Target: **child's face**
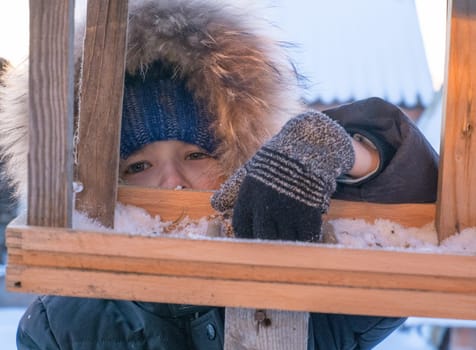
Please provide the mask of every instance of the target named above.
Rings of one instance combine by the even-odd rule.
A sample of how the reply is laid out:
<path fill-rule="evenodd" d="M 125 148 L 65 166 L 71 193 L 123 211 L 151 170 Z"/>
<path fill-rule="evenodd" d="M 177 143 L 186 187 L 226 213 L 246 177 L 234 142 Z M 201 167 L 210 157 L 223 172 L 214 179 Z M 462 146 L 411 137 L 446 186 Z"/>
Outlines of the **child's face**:
<path fill-rule="evenodd" d="M 218 161 L 201 148 L 195 145 L 186 143 L 179 141 L 172 140 L 168 141 L 158 141 L 147 145 L 124 160 L 121 160 L 120 169 L 120 176 L 127 184 L 170 189 L 181 188 L 209 190 L 217 189 L 221 182 L 219 177 L 220 169 Z"/>

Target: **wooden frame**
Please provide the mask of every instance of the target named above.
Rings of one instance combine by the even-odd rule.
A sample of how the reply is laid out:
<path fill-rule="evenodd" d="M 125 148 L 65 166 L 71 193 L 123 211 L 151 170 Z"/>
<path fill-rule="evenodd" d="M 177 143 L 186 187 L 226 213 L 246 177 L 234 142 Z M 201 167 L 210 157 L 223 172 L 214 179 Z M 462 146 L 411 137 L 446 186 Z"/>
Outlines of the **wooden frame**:
<path fill-rule="evenodd" d="M 8 228 L 9 256 L 7 287 L 13 290 L 79 296 L 227 306 L 372 315 L 444 317 L 467 319 L 476 319 L 476 273 L 473 268 L 476 263 L 476 256 L 452 255 L 384 250 L 370 250 L 337 248 L 333 246 L 267 242 L 237 241 L 226 239 L 197 239 L 133 236 L 126 234 L 99 233 L 59 228 L 25 226 L 18 222 Z"/>
<path fill-rule="evenodd" d="M 31 132 L 31 142 L 48 150 L 39 157 L 30 156 L 30 166 L 37 175 L 37 182 L 30 178 L 28 225 L 19 219 L 8 226 L 6 235 L 9 257 L 7 269 L 7 286 L 8 290 L 39 293 L 243 307 L 397 316 L 416 316 L 476 319 L 476 289 L 475 256 L 336 248 L 331 246 L 221 240 L 196 240 L 161 237 L 152 238 L 70 230 L 71 158 L 67 144 L 72 137 L 70 124 L 61 122 L 62 129 L 57 131 L 65 143 L 53 144 L 47 127 L 43 134 Z M 476 210 L 472 201 L 476 196 L 476 159 L 474 151 L 476 144 L 472 131 L 476 118 L 472 101 L 476 100 L 476 45 L 472 39 L 476 36 L 476 4 L 469 0 L 449 1 L 449 23 L 447 83 L 445 92 L 446 130 L 442 151 L 438 199 L 436 204 L 420 205 L 416 204 L 386 205 L 332 201 L 329 217 L 388 218 L 408 226 L 419 226 L 435 220 L 440 240 L 465 227 L 476 226 Z M 51 91 L 61 91 L 61 100 L 67 102 L 58 111 L 40 102 L 46 100 L 53 101 L 57 96 L 45 97 L 38 94 L 42 89 L 29 90 L 33 122 L 46 124 L 72 119 L 71 103 L 73 96 L 71 50 L 57 49 L 65 46 L 71 48 L 71 1 L 30 0 L 31 12 L 43 10 L 45 16 L 32 16 L 31 33 L 44 33 L 31 42 L 31 84 L 35 84 L 39 72 L 47 70 L 51 76 L 63 77 L 65 83 L 59 87 L 52 81 L 43 81 Z M 89 0 L 88 15 L 95 14 L 86 34 L 85 56 L 96 50 L 114 50 L 123 55 L 126 25 L 127 1 Z M 118 190 L 119 201 L 140 206 L 170 218 L 190 208 L 183 199 L 202 204 L 192 216 L 208 215 L 208 192 L 166 191 L 125 187 Z M 111 214 L 98 211 L 106 203 L 114 205 L 116 189 L 115 181 L 104 182 L 104 176 L 87 176 L 93 180 L 86 184 L 87 191 L 79 195 L 78 205 L 105 224 L 111 224 Z M 100 73 L 82 77 L 90 87 L 101 81 L 102 89 L 121 87 L 121 65 L 103 64 Z M 79 148 L 78 152 L 88 158 L 78 166 L 92 168 L 104 161 L 99 152 Z M 88 36 L 100 36 L 107 32 L 115 38 L 109 48 L 88 45 Z M 104 134 L 94 149 L 117 151 L 116 128 L 108 139 Z M 64 164 L 59 173 L 67 175 L 56 179 L 53 196 L 43 197 L 50 189 L 48 179 L 54 164 Z M 65 63 L 60 71 L 53 67 L 43 65 L 39 52 L 49 52 Z M 96 104 L 88 116 L 105 113 L 105 105 Z M 119 109 L 115 109 L 108 119 L 110 123 L 118 125 Z M 92 93 L 81 102 L 86 106 L 93 106 Z M 114 105 L 119 106 L 122 96 L 112 97 Z M 58 208 L 65 208 L 58 217 L 50 215 Z M 103 10 L 114 4 L 114 11 Z"/>
<path fill-rule="evenodd" d="M 476 34 L 476 2 L 468 0 L 454 0 L 448 2 L 447 66 L 445 80 L 443 111 L 444 130 L 442 134 L 437 213 L 436 227 L 441 240 L 467 227 L 476 227 L 476 205 L 474 201 L 476 193 L 476 159 L 474 155 L 476 151 L 476 139 L 474 135 L 474 127 L 476 123 L 476 111 L 474 103 L 476 99 L 476 91 L 474 87 L 476 83 L 476 44 L 473 39 Z"/>

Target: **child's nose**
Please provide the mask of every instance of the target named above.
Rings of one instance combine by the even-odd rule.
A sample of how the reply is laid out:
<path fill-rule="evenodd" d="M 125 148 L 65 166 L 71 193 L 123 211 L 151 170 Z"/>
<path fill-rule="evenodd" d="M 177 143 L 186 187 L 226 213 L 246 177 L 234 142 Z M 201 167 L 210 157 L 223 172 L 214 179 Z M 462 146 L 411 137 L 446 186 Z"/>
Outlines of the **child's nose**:
<path fill-rule="evenodd" d="M 162 166 L 160 170 L 159 181 L 158 186 L 162 188 L 168 189 L 183 188 L 187 188 L 188 186 L 186 179 L 180 170 L 175 164 L 171 163 L 167 163 Z"/>

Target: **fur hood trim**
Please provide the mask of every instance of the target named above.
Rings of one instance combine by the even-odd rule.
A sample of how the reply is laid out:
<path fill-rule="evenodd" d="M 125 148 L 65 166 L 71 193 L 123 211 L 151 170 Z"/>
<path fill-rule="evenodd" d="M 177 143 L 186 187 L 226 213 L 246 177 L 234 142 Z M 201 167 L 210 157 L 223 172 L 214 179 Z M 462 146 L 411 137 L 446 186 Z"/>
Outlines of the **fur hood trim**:
<path fill-rule="evenodd" d="M 130 17 L 128 29 L 128 46 L 126 68 L 131 74 L 144 72 L 153 61 L 159 60 L 170 64 L 178 75 L 187 79 L 189 87 L 196 97 L 206 102 L 211 113 L 216 119 L 212 126 L 220 143 L 217 154 L 225 170 L 225 175 L 229 175 L 253 155 L 262 143 L 276 132 L 282 124 L 294 112 L 296 97 L 296 80 L 287 58 L 279 43 L 259 32 L 265 23 L 252 22 L 253 15 L 230 5 L 226 6 L 221 2 L 181 0 L 183 1 L 159 1 L 133 2 L 129 11 Z"/>
<path fill-rule="evenodd" d="M 6 177 L 15 188 L 15 193 L 26 198 L 28 161 L 28 73 L 27 75 L 28 67 L 27 62 L 24 62 L 14 67 L 8 65 L 2 73 L 1 79 L 0 90 L 0 157 L 5 166 L 1 175 Z"/>
<path fill-rule="evenodd" d="M 159 60 L 171 66 L 177 75 L 186 79 L 189 88 L 196 97 L 206 102 L 211 113 L 216 119 L 211 125 L 220 143 L 216 155 L 221 163 L 226 177 L 232 173 L 256 152 L 260 145 L 280 129 L 285 121 L 300 111 L 297 77 L 281 43 L 269 35 L 274 28 L 268 23 L 243 8 L 232 5 L 224 5 L 223 1 L 185 0 L 130 0 L 126 68 L 130 74 L 144 74 L 154 61 Z M 23 71 L 17 71 L 5 78 L 7 87 L 0 91 L 0 119 L 0 142 L 10 163 L 9 169 L 16 183 L 26 184 L 27 144 L 27 74 Z M 27 185 L 21 185 L 21 193 Z"/>

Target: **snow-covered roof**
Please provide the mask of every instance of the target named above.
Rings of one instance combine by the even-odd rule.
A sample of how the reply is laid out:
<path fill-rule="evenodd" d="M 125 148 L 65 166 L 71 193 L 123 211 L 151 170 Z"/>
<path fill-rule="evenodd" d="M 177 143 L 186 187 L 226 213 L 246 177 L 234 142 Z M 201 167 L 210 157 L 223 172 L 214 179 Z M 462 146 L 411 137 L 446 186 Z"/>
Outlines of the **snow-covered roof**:
<path fill-rule="evenodd" d="M 414 0 L 313 0 L 272 0 L 274 7 L 271 11 L 270 19 L 284 31 L 285 39 L 299 45 L 292 52 L 298 68 L 309 80 L 309 90 L 306 99 L 310 102 L 332 103 L 349 101 L 378 95 L 390 102 L 408 107 L 419 105 L 426 106 L 431 102 L 433 95 L 433 87 L 425 53 Z"/>

